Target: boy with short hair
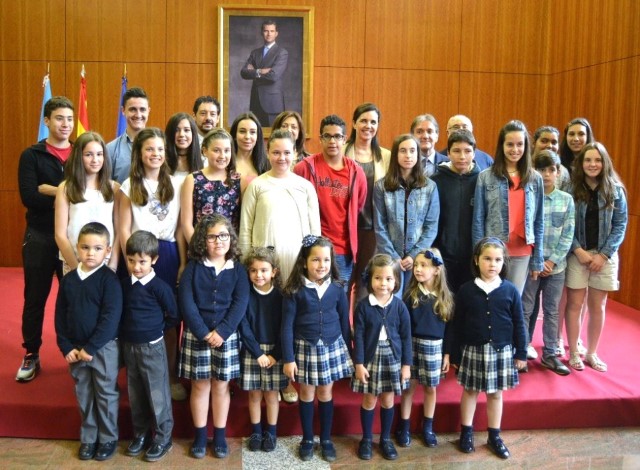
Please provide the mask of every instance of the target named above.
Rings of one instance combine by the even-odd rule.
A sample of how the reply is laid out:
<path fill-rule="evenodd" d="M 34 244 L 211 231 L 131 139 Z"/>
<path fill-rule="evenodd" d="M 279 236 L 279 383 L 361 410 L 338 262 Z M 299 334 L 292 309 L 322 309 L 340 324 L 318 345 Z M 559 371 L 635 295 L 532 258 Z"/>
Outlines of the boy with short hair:
<path fill-rule="evenodd" d="M 77 251 L 80 262 L 78 268 L 65 275 L 60 283 L 55 312 L 55 327 L 58 345 L 69 366 L 70 372 L 75 382 L 75 390 L 82 418 L 79 455 L 80 460 L 107 460 L 116 453 L 118 438 L 117 420 L 119 403 L 119 394 L 117 383 L 119 356 L 117 336 L 122 310 L 122 291 L 116 274 L 104 264 L 111 251 L 109 230 L 101 223 L 93 222 L 83 226 L 78 236 Z"/>
<path fill-rule="evenodd" d="M 543 322 L 543 353 L 541 364 L 559 375 L 568 375 L 571 370 L 556 357 L 558 332 L 559 304 L 564 286 L 566 263 L 566 258 L 573 240 L 575 223 L 575 208 L 572 196 L 556 188 L 556 182 L 560 169 L 560 159 L 552 150 L 542 150 L 534 158 L 534 166 L 543 178 L 544 190 L 544 247 L 543 251 L 544 269 L 536 280 L 527 277 L 522 296 L 522 303 L 525 322 L 529 330 L 529 343 L 531 342 L 536 322 L 530 320 L 538 313 L 533 311 L 537 304 L 536 300 L 542 294 Z M 528 352 L 528 357 L 538 355 Z M 536 350 L 529 344 L 528 349 Z"/>
<path fill-rule="evenodd" d="M 158 258 L 159 242 L 152 233 L 145 231 L 138 231 L 133 233 L 126 243 L 126 259 L 130 277 L 123 280 L 124 306 L 120 334 L 123 345 L 124 362 L 127 369 L 128 390 L 134 433 L 134 438 L 125 452 L 130 456 L 137 456 L 146 450 L 144 460 L 152 462 L 159 460 L 172 448 L 172 438 L 173 420 L 167 358 L 163 331 L 176 326 L 178 322 L 177 305 L 172 288 L 155 274 L 153 267 Z M 152 440 L 152 426 L 154 435 Z"/>

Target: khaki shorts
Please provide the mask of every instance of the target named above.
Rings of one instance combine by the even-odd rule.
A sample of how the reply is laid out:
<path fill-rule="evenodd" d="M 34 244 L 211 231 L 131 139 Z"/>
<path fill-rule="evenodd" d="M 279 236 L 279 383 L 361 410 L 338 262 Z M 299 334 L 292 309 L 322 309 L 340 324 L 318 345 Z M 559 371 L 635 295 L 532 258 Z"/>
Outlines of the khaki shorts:
<path fill-rule="evenodd" d="M 586 266 L 582 265 L 574 254 L 570 254 L 567 259 L 567 263 L 565 283 L 566 287 L 573 289 L 583 289 L 589 287 L 595 288 L 604 291 L 615 291 L 619 290 L 619 282 L 618 277 L 619 261 L 617 251 L 610 259 L 605 262 L 600 272 L 592 272 L 588 270 Z M 597 253 L 595 250 L 590 253 Z"/>

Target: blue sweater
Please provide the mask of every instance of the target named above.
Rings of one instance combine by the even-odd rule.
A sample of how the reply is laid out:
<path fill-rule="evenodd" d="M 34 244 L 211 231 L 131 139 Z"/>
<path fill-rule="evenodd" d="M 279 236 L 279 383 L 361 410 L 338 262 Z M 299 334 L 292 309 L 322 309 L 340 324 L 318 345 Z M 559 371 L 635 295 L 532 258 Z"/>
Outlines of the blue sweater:
<path fill-rule="evenodd" d="M 163 331 L 174 326 L 178 323 L 177 304 L 171 287 L 156 275 L 151 281 L 144 285 L 139 282 L 132 284 L 130 276 L 122 280 L 122 286 L 124 298 L 124 305 L 120 329 L 120 339 L 127 342 L 139 344 L 146 343 L 156 340 L 163 336 Z"/>
<path fill-rule="evenodd" d="M 407 308 L 401 300 L 394 296 L 390 304 L 385 307 L 371 305 L 368 296 L 358 303 L 354 315 L 354 364 L 369 364 L 375 355 L 382 326 L 385 326 L 387 336 L 395 358 L 400 361 L 402 365 L 413 365 L 411 334 L 411 322 Z"/>
<path fill-rule="evenodd" d="M 238 262 L 234 262 L 233 269 L 224 269 L 217 276 L 213 267 L 207 267 L 200 261 L 190 260 L 181 277 L 178 294 L 180 307 L 187 327 L 198 339 L 203 340 L 213 329 L 225 340 L 236 331 L 246 311 L 249 295 L 249 281 L 245 268 Z"/>
<path fill-rule="evenodd" d="M 260 344 L 273 344 L 275 347 L 271 354 L 277 361 L 282 357 L 280 335 L 282 319 L 282 294 L 278 289 L 274 288 L 269 294 L 263 295 L 259 293 L 251 286 L 247 311 L 240 324 L 239 329 L 242 339 L 242 344 L 251 354 L 256 359 L 265 353 L 260 347 Z"/>
<path fill-rule="evenodd" d="M 76 270 L 69 273 L 61 280 L 56 303 L 55 316 L 55 325 L 58 346 L 64 357 L 74 349 L 84 349 L 89 355 L 93 355 L 106 344 L 117 337 L 118 329 L 122 311 L 122 290 L 116 274 L 105 265 L 84 280 L 80 279 Z"/>
<path fill-rule="evenodd" d="M 283 303 L 282 334 L 281 332 L 283 359 L 285 363 L 294 362 L 294 339 L 303 339 L 315 345 L 321 338 L 325 346 L 334 343 L 342 333 L 347 348 L 351 347 L 348 303 L 343 287 L 336 283 L 332 283 L 320 300 L 316 289 L 304 287 L 291 296 L 284 296 Z"/>
<path fill-rule="evenodd" d="M 456 305 L 453 323 L 455 331 L 451 353 L 451 364 L 460 364 L 462 345 L 483 345 L 489 342 L 497 350 L 509 345 L 515 346 L 515 359 L 526 360 L 527 334 L 524 323 L 521 301 L 517 288 L 508 280 L 503 280 L 498 288 L 487 294 L 472 281 L 466 283 L 462 285 L 456 296 Z"/>

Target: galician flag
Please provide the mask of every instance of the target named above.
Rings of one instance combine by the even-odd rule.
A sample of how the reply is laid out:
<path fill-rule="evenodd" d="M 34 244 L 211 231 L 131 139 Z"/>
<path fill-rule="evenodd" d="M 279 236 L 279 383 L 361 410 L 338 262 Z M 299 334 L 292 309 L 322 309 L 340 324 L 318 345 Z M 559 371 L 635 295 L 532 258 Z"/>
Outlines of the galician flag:
<path fill-rule="evenodd" d="M 87 93 L 85 73 L 84 65 L 83 65 L 81 73 L 80 90 L 80 94 L 78 102 L 77 127 L 77 137 L 78 137 L 90 129 L 88 117 L 87 104 Z"/>
<path fill-rule="evenodd" d="M 52 98 L 51 85 L 50 86 L 49 72 L 44 77 L 42 85 L 44 89 L 42 104 L 40 114 L 40 119 L 38 135 L 38 141 L 48 138 L 49 134 L 49 130 L 44 121 L 44 110 L 46 102 Z"/>

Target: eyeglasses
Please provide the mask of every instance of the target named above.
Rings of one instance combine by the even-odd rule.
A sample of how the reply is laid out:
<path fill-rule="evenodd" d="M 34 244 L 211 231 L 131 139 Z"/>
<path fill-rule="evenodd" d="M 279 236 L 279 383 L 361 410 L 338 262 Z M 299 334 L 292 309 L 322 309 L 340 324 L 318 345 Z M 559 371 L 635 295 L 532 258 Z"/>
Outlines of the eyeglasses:
<path fill-rule="evenodd" d="M 452 125 L 452 126 L 447 129 L 451 131 L 464 130 L 469 130 L 469 126 L 466 124 L 455 124 L 457 125 Z"/>
<path fill-rule="evenodd" d="M 338 142 L 344 140 L 345 136 L 341 134 L 336 134 L 334 135 L 326 133 L 321 135 L 321 139 L 326 142 L 330 142 L 333 138 L 334 139 Z"/>
<path fill-rule="evenodd" d="M 207 242 L 214 243 L 218 240 L 222 242 L 225 242 L 230 240 L 230 234 L 228 233 L 221 233 L 219 234 L 207 234 L 206 237 Z"/>

